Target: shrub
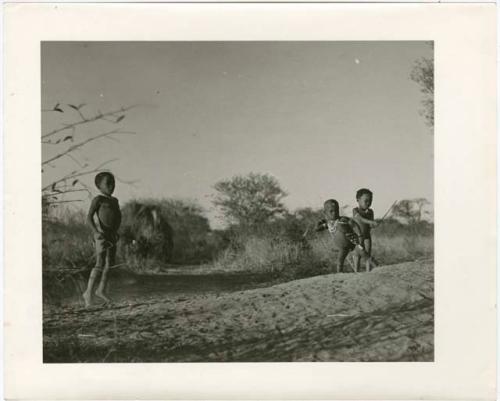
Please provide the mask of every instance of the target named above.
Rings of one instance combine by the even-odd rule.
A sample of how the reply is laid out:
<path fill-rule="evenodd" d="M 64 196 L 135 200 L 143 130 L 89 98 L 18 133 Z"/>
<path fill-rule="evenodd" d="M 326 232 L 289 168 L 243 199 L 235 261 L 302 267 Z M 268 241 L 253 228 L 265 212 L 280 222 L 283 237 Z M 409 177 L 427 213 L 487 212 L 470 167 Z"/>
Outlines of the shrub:
<path fill-rule="evenodd" d="M 144 269 L 144 265 L 149 261 L 157 263 L 163 263 L 168 262 L 172 259 L 173 243 L 173 230 L 158 205 L 144 202 L 130 201 L 123 207 L 122 214 L 123 216 L 121 229 L 122 237 L 120 244 L 121 252 L 128 265 L 134 267 L 134 269 Z"/>

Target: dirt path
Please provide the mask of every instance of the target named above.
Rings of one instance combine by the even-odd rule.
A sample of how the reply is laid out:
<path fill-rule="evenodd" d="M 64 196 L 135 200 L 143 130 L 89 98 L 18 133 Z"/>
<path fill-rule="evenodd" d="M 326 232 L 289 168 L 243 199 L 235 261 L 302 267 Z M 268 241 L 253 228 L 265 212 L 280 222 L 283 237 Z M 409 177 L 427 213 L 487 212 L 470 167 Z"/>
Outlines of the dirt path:
<path fill-rule="evenodd" d="M 218 295 L 213 294 L 184 297 L 164 296 L 145 303 L 121 304 L 105 309 L 84 310 L 75 308 L 46 310 L 44 314 L 44 362 L 130 362 L 149 361 L 153 362 L 228 361 L 432 361 L 434 352 L 434 328 L 433 262 L 413 262 L 379 268 L 370 273 L 350 273 L 321 276 L 291 282 L 270 287 Z"/>

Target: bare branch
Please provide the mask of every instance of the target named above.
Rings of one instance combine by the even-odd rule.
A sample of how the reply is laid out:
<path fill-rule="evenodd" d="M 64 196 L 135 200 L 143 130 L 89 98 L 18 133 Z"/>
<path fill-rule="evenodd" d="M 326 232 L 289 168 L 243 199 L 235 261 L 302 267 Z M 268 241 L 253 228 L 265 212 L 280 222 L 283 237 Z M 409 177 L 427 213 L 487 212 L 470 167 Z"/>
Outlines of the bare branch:
<path fill-rule="evenodd" d="M 103 119 L 107 116 L 113 116 L 117 114 L 122 113 L 131 109 L 137 107 L 137 105 L 131 105 L 133 106 L 123 107 L 117 110 L 105 113 L 99 113 L 93 117 L 89 118 L 85 118 L 81 121 L 76 122 L 71 124 L 66 124 L 61 128 L 59 128 L 42 135 L 42 138 L 46 138 L 63 131 L 73 128 L 80 125 L 89 123 L 97 121 Z"/>
<path fill-rule="evenodd" d="M 89 199 L 92 195 L 92 193 L 89 187 L 84 183 L 80 181 L 79 180 L 79 184 L 83 187 L 85 188 L 88 193 Z"/>
<path fill-rule="evenodd" d="M 68 193 L 81 192 L 90 192 L 88 188 L 83 188 L 85 189 L 76 189 L 60 190 L 60 192 L 55 192 L 42 194 L 46 197 L 60 195 Z"/>
<path fill-rule="evenodd" d="M 75 157 L 68 153 L 67 156 L 71 158 L 78 166 L 82 168 L 84 167 L 83 164 L 78 161 Z"/>
<path fill-rule="evenodd" d="M 113 158 L 115 159 L 111 159 L 102 163 L 96 167 L 95 168 L 96 170 L 100 170 L 101 169 L 106 165 L 118 160 L 118 158 Z"/>
<path fill-rule="evenodd" d="M 74 161 L 79 167 L 70 173 L 63 173 L 64 175 L 42 188 L 42 199 L 46 205 L 55 206 L 59 203 L 81 202 L 85 199 L 71 199 L 70 193 L 87 193 L 90 198 L 92 194 L 91 188 L 79 179 L 79 178 L 108 170 L 104 166 L 117 160 L 115 159 L 108 160 L 100 164 L 96 167 L 92 167 L 84 160 L 88 160 L 81 153 L 85 146 L 91 142 L 104 138 L 116 142 L 120 142 L 114 135 L 130 134 L 135 135 L 135 132 L 121 130 L 118 128 L 91 136 L 75 144 L 74 143 L 76 129 L 81 126 L 101 120 L 105 121 L 116 126 L 126 117 L 125 112 L 139 105 L 134 105 L 103 113 L 99 110 L 94 116 L 88 117 L 80 110 L 84 105 L 67 104 L 67 108 L 62 109 L 58 102 L 52 110 L 44 109 L 42 111 L 47 112 L 51 111 L 63 113 L 72 109 L 79 114 L 81 121 L 77 121 L 73 123 L 64 124 L 59 128 L 42 135 L 42 144 L 51 145 L 63 144 L 63 149 L 57 154 L 42 162 L 42 175 L 46 166 L 54 168 L 53 162 L 65 156 Z M 117 177 L 118 181 L 132 184 L 136 181 L 124 181 Z M 59 133 L 60 135 L 54 138 L 51 137 Z M 67 146 L 64 146 L 67 141 L 69 142 Z"/>
<path fill-rule="evenodd" d="M 114 161 L 119 160 L 117 159 L 111 159 L 90 170 L 81 172 L 74 171 L 67 175 L 62 177 L 61 178 L 54 181 L 48 185 L 42 188 L 42 192 L 47 190 L 54 186 L 54 187 L 59 183 L 72 179 L 96 173 L 103 171 L 102 167 Z M 86 185 L 81 182 L 80 183 L 82 186 L 87 187 Z"/>
<path fill-rule="evenodd" d="M 121 143 L 121 141 L 120 141 L 116 138 L 109 136 L 105 137 L 105 139 L 107 139 L 116 143 Z"/>
<path fill-rule="evenodd" d="M 67 180 L 83 176 L 96 173 L 101 171 L 103 170 L 93 169 L 88 171 L 67 175 L 61 178 L 54 181 L 50 184 L 42 188 L 42 191 L 45 191 L 56 185 L 61 182 L 63 182 Z"/>
<path fill-rule="evenodd" d="M 133 186 L 137 183 L 141 181 L 137 179 L 135 180 L 126 180 L 120 179 L 120 178 L 115 176 L 115 178 L 118 182 Z"/>
<path fill-rule="evenodd" d="M 77 111 L 83 121 L 87 120 L 85 116 L 83 114 L 80 109 L 86 104 L 81 104 L 77 106 L 70 104 L 68 104 L 68 106 Z"/>
<path fill-rule="evenodd" d="M 81 199 L 77 199 L 75 200 L 67 200 L 51 201 L 47 201 L 46 204 L 48 205 L 62 203 L 78 202 L 82 202 L 85 200 Z"/>
<path fill-rule="evenodd" d="M 51 109 L 43 109 L 40 111 L 45 112 L 58 112 L 63 113 L 64 111 L 59 107 L 60 105 L 60 103 L 58 103 Z"/>
<path fill-rule="evenodd" d="M 63 152 L 58 154 L 55 156 L 42 162 L 42 166 L 49 163 L 54 161 L 81 147 L 92 141 L 94 141 L 98 139 L 109 135 L 118 134 L 135 134 L 135 132 L 125 131 L 120 131 L 117 129 L 110 131 L 93 137 L 74 145 L 73 145 Z"/>

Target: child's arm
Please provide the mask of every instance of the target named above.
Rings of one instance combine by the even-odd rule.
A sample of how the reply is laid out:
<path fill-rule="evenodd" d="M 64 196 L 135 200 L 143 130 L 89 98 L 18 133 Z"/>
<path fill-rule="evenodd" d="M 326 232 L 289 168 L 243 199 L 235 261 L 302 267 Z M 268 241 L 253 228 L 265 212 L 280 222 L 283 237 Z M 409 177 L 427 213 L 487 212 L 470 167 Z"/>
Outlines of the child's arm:
<path fill-rule="evenodd" d="M 328 228 L 327 224 L 325 220 L 322 220 L 318 222 L 314 228 L 314 232 L 318 232 Z M 303 239 L 306 239 L 308 234 L 309 234 L 312 224 L 310 225 L 309 225 L 305 231 L 302 236 Z"/>
<path fill-rule="evenodd" d="M 317 224 L 315 230 L 316 232 L 323 231 L 323 230 L 328 229 L 328 225 L 326 221 L 327 220 L 320 220 Z"/>
<path fill-rule="evenodd" d="M 365 224 L 367 224 L 371 226 L 376 227 L 378 224 L 373 218 L 373 211 L 371 215 L 372 218 L 371 219 L 363 218 L 357 209 L 356 207 L 353 211 L 353 217 L 357 220 Z"/>
<path fill-rule="evenodd" d="M 119 202 L 117 198 L 116 199 L 115 197 L 117 210 L 118 216 L 117 230 L 121 225 L 122 219 L 122 216 L 121 211 L 119 206 Z"/>
<path fill-rule="evenodd" d="M 100 232 L 100 231 L 96 225 L 94 220 L 94 216 L 99 206 L 99 197 L 95 197 L 92 201 L 89 210 L 87 217 L 87 222 L 90 226 L 95 234 L 101 233 Z"/>

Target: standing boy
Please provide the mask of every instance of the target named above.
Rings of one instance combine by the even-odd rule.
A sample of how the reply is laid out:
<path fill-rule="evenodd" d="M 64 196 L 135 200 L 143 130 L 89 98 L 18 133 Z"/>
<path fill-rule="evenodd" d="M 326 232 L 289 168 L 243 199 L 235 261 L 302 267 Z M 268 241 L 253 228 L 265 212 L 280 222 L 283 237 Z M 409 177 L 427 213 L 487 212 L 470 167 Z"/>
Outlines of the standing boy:
<path fill-rule="evenodd" d="M 110 301 L 105 293 L 107 280 L 107 275 L 110 268 L 115 264 L 116 248 L 118 237 L 118 232 L 121 222 L 121 213 L 118 200 L 112 196 L 115 188 L 115 179 L 112 173 L 108 172 L 101 172 L 96 175 L 95 180 L 95 184 L 100 192 L 92 201 L 87 217 L 87 221 L 93 230 L 96 250 L 96 263 L 90 274 L 87 289 L 83 295 L 86 307 L 90 306 L 92 302 L 92 294 L 95 281 L 100 272 L 101 276 L 100 282 L 95 294 L 106 302 Z M 93 219 L 97 216 L 97 221 Z"/>
<path fill-rule="evenodd" d="M 366 252 L 369 256 L 369 260 L 367 266 L 374 263 L 371 257 L 372 245 L 371 232 L 371 228 L 374 228 L 379 224 L 374 221 L 374 213 L 371 207 L 373 199 L 373 193 L 369 189 L 363 188 L 356 191 L 356 200 L 359 206 L 353 209 L 353 218 L 360 227 L 361 231 L 362 244 Z M 366 270 L 369 270 L 368 266 Z"/>

